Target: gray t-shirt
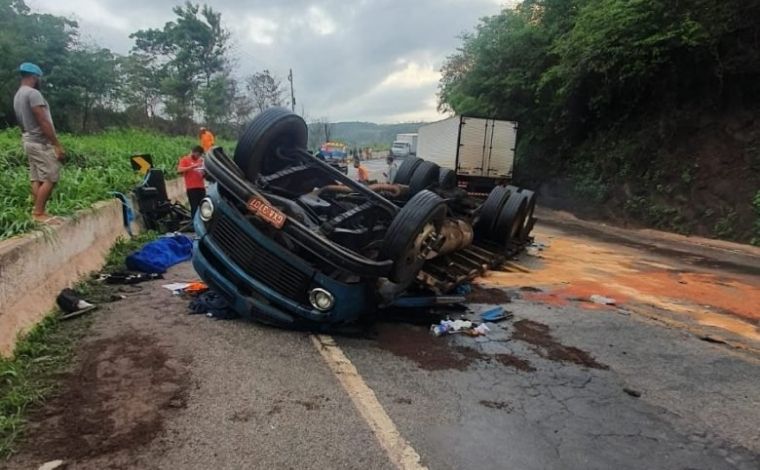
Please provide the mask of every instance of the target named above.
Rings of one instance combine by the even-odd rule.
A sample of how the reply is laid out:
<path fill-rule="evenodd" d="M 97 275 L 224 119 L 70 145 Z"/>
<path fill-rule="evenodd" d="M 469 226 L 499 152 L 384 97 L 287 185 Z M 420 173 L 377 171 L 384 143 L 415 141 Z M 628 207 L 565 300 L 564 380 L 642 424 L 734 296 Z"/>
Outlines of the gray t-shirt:
<path fill-rule="evenodd" d="M 24 141 L 28 142 L 44 144 L 50 144 L 49 140 L 44 136 L 40 127 L 33 113 L 32 108 L 38 106 L 43 106 L 47 116 L 52 126 L 53 123 L 48 104 L 40 92 L 34 88 L 25 85 L 21 85 L 14 97 L 14 109 L 18 122 L 22 128 Z"/>

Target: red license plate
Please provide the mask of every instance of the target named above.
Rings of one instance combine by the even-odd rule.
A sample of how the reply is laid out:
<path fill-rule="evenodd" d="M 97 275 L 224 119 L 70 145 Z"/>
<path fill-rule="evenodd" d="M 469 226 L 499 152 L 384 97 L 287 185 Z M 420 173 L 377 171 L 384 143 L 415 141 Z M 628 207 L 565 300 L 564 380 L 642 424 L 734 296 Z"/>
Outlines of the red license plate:
<path fill-rule="evenodd" d="M 265 201 L 257 197 L 253 197 L 248 202 L 247 207 L 249 211 L 256 215 L 271 225 L 279 229 L 282 228 L 286 220 L 286 215 Z"/>

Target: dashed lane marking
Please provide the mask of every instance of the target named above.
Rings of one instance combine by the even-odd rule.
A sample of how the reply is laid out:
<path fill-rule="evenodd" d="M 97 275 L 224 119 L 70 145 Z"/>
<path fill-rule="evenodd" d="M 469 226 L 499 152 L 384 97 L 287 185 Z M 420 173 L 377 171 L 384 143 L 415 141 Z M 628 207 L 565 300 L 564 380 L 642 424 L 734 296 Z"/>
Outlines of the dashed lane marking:
<path fill-rule="evenodd" d="M 426 468 L 420 461 L 420 456 L 401 435 L 372 390 L 364 381 L 353 364 L 345 355 L 332 337 L 325 335 L 311 335 L 312 341 L 344 389 L 348 394 L 357 410 L 367 423 L 392 462 L 397 468 L 405 470 L 421 470 Z"/>

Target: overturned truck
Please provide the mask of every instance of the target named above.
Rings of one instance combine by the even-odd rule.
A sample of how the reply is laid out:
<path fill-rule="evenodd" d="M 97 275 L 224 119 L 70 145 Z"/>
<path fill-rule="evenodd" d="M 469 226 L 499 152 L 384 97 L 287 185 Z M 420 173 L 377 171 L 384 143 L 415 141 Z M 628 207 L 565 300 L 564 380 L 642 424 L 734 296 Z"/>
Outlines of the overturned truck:
<path fill-rule="evenodd" d="M 211 182 L 207 198 L 202 201 L 194 222 L 198 237 L 192 264 L 203 280 L 226 297 L 239 315 L 283 327 L 322 329 L 348 324 L 393 304 L 412 291 L 445 294 L 461 283 L 501 264 L 529 241 L 536 198 L 534 192 L 510 186 L 497 186 L 484 201 L 472 198 L 456 186 L 455 174 L 432 163 L 411 157 L 401 163 L 393 183 L 366 185 L 353 180 L 307 152 L 307 126 L 301 117 L 285 109 L 273 108 L 258 115 L 243 132 L 231 160 L 218 146 L 206 156 L 207 177 Z"/>

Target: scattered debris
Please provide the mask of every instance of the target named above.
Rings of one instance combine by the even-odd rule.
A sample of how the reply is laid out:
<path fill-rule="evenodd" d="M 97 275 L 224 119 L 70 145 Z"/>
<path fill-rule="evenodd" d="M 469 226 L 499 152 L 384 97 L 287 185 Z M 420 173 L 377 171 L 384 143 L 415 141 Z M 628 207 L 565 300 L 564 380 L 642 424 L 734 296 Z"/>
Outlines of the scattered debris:
<path fill-rule="evenodd" d="M 232 319 L 237 317 L 226 298 L 211 290 L 207 290 L 199 295 L 189 303 L 190 314 L 204 314 L 210 317 L 220 319 Z"/>
<path fill-rule="evenodd" d="M 97 280 L 109 284 L 119 284 L 130 285 L 158 279 L 163 279 L 163 275 L 155 273 L 147 274 L 149 273 L 136 273 L 119 271 L 114 273 L 102 274 Z"/>
<path fill-rule="evenodd" d="M 430 332 L 435 336 L 441 336 L 460 333 L 470 336 L 485 336 L 490 329 L 484 324 L 477 324 L 468 320 L 442 320 L 438 325 L 431 325 Z"/>
<path fill-rule="evenodd" d="M 38 470 L 54 470 L 56 469 L 61 470 L 67 467 L 63 460 L 52 460 L 54 461 L 49 461 L 40 466 Z"/>
<path fill-rule="evenodd" d="M 549 360 L 560 362 L 569 362 L 596 369 L 608 369 L 609 367 L 596 361 L 590 354 L 577 348 L 563 345 L 556 340 L 551 334 L 548 326 L 540 323 L 529 320 L 520 320 L 514 324 L 515 329 L 512 338 L 532 345 L 535 352 L 542 357 Z"/>
<path fill-rule="evenodd" d="M 616 303 L 615 299 L 607 297 L 600 295 L 591 295 L 589 299 L 590 299 L 590 301 L 597 304 L 606 305 L 616 305 Z"/>
<path fill-rule="evenodd" d="M 394 399 L 394 402 L 398 404 L 405 404 L 410 405 L 412 404 L 412 400 L 409 398 L 405 398 L 401 397 L 403 398 L 398 398 Z"/>
<path fill-rule="evenodd" d="M 719 337 L 714 336 L 710 335 L 701 335 L 703 336 L 698 336 L 699 339 L 710 343 L 719 344 L 728 344 L 727 341 Z"/>
<path fill-rule="evenodd" d="M 467 295 L 471 293 L 473 289 L 473 288 L 472 284 L 468 283 L 458 285 L 454 292 L 457 295 Z"/>
<path fill-rule="evenodd" d="M 628 388 L 623 388 L 623 391 L 627 394 L 633 397 L 637 398 L 641 397 L 642 393 L 640 391 Z"/>
<path fill-rule="evenodd" d="M 165 273 L 169 267 L 184 261 L 188 260 L 192 257 L 193 241 L 189 237 L 179 234 L 163 237 L 146 244 L 140 249 L 127 256 L 125 261 L 128 269 L 148 273 Z"/>
<path fill-rule="evenodd" d="M 162 285 L 163 288 L 167 289 L 173 293 L 175 295 L 180 295 L 189 285 L 190 287 L 190 283 L 180 282 L 176 283 L 173 283 Z"/>
<path fill-rule="evenodd" d="M 510 414 L 514 409 L 512 405 L 508 402 L 500 401 L 480 400 L 479 403 L 484 406 L 490 408 L 494 409 L 503 410 Z"/>
<path fill-rule="evenodd" d="M 493 304 L 495 305 L 509 303 L 511 302 L 511 298 L 505 290 L 498 288 L 488 288 L 477 285 L 472 285 L 470 291 L 466 296 L 466 300 L 471 303 L 488 304 Z"/>
<path fill-rule="evenodd" d="M 531 286 L 524 286 L 519 288 L 519 290 L 525 292 L 543 292 L 542 289 Z"/>
<path fill-rule="evenodd" d="M 66 320 L 80 316 L 97 308 L 98 307 L 82 299 L 77 292 L 69 288 L 64 288 L 56 299 L 57 306 L 65 313 L 58 318 Z"/>
<path fill-rule="evenodd" d="M 494 323 L 502 321 L 507 319 L 513 317 L 513 314 L 509 312 L 505 312 L 504 307 L 496 307 L 485 311 L 480 314 L 481 319 L 484 321 Z"/>

